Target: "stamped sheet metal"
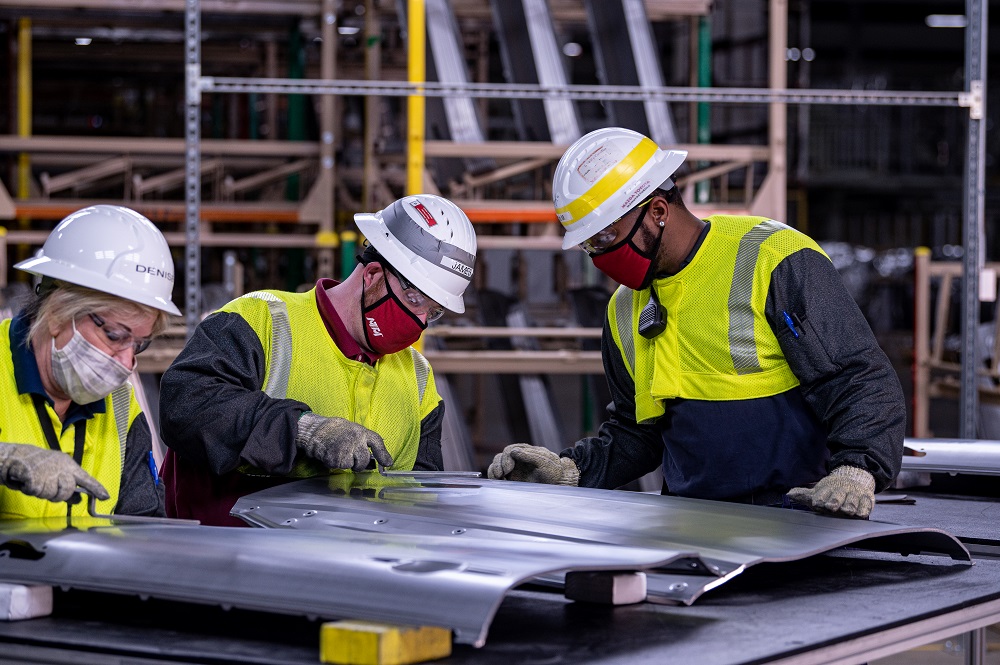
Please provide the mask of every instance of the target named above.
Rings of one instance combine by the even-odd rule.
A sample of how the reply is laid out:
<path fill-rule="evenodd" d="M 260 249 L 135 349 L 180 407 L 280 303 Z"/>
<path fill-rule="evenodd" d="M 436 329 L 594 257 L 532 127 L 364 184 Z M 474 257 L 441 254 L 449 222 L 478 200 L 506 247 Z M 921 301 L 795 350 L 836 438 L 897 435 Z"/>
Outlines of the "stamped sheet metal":
<path fill-rule="evenodd" d="M 438 482 L 406 477 L 385 478 L 374 474 L 342 475 L 303 480 L 271 488 L 239 499 L 232 513 L 257 526 L 326 531 L 344 529 L 403 534 L 431 534 L 445 536 L 456 531 L 477 536 L 485 532 L 538 536 L 569 541 L 698 553 L 696 557 L 675 559 L 661 571 L 679 579 L 651 580 L 649 601 L 690 603 L 703 593 L 758 563 L 794 561 L 845 546 L 901 554 L 937 553 L 962 561 L 971 561 L 968 551 L 956 538 L 939 529 L 830 517 L 809 512 L 639 493 L 479 479 L 452 478 Z"/>

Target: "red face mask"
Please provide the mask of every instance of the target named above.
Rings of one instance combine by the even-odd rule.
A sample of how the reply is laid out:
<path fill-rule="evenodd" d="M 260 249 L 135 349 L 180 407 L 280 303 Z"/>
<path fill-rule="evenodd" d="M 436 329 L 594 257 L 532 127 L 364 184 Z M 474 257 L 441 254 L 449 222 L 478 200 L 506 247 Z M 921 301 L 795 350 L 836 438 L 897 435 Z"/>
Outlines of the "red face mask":
<path fill-rule="evenodd" d="M 640 290 L 648 287 L 652 283 L 654 265 L 653 260 L 656 256 L 663 234 L 663 224 L 652 247 L 648 252 L 643 252 L 634 242 L 635 235 L 641 227 L 648 207 L 644 207 L 631 231 L 626 238 L 597 255 L 591 256 L 595 266 L 614 281 L 634 290 Z"/>
<path fill-rule="evenodd" d="M 385 272 L 383 271 L 387 292 L 385 296 L 366 308 L 364 301 L 364 289 L 362 293 L 362 311 L 364 334 L 369 347 L 378 354 L 385 355 L 397 352 L 410 346 L 416 342 L 427 326 L 400 301 L 392 290 Z"/>

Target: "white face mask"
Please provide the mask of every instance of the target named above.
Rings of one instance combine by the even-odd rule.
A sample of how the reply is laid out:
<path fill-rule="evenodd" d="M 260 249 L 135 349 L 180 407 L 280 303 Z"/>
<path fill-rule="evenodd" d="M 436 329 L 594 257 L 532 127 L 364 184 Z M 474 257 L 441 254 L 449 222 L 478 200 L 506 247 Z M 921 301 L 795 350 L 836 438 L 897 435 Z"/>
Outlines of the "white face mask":
<path fill-rule="evenodd" d="M 117 388 L 125 384 L 135 365 L 135 360 L 131 369 L 126 367 L 93 345 L 76 329 L 74 320 L 73 325 L 74 334 L 70 341 L 61 349 L 57 349 L 53 337 L 51 351 L 51 367 L 54 380 L 59 388 L 78 404 L 87 404 L 103 399 Z"/>

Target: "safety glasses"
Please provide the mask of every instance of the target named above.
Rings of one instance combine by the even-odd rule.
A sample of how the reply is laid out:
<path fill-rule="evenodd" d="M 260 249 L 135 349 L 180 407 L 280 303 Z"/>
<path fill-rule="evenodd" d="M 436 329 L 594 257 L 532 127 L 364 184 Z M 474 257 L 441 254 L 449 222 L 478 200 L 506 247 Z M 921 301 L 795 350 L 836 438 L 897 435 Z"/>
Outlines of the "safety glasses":
<path fill-rule="evenodd" d="M 445 311 L 443 307 L 427 296 L 409 282 L 397 271 L 386 263 L 381 264 L 396 277 L 403 289 L 403 297 L 410 306 L 412 311 L 417 314 L 424 314 L 428 323 L 436 321 L 442 317 Z"/>
<path fill-rule="evenodd" d="M 653 196 L 646 200 L 617 219 L 609 225 L 583 242 L 578 245 L 591 256 L 594 256 L 602 253 L 614 246 L 619 235 L 619 230 L 617 227 L 622 220 L 634 210 L 639 209 L 642 211 L 634 226 L 641 224 L 646 212 L 646 206 L 652 201 Z"/>

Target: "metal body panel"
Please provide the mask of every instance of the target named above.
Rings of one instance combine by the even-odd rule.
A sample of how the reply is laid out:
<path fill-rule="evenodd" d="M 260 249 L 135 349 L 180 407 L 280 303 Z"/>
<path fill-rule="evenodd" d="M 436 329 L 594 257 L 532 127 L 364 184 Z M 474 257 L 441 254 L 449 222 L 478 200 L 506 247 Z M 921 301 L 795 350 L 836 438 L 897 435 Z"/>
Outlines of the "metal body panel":
<path fill-rule="evenodd" d="M 794 561 L 844 546 L 905 554 L 940 553 L 962 561 L 971 560 L 968 551 L 956 538 L 939 529 L 828 517 L 807 512 L 647 494 L 512 482 L 457 478 L 438 483 L 402 478 L 371 478 L 369 473 L 352 477 L 344 475 L 298 481 L 252 494 L 238 501 L 232 513 L 257 526 L 320 530 L 358 529 L 405 534 L 445 534 L 453 532 L 492 538 L 500 534 L 515 534 L 573 541 L 697 553 L 697 558 L 677 560 L 661 572 L 684 575 L 685 587 L 674 586 L 676 579 L 657 586 L 649 601 L 691 604 L 699 595 L 757 563 Z"/>
<path fill-rule="evenodd" d="M 567 570 L 629 570 L 662 566 L 693 553 L 580 543 L 512 534 L 464 537 L 460 532 L 414 535 L 371 532 L 363 528 L 320 532 L 195 526 L 96 526 L 87 530 L 50 530 L 50 524 L 30 521 L 0 522 L 0 581 L 44 584 L 84 590 L 119 593 L 315 617 L 365 619 L 412 625 L 436 625 L 452 629 L 458 642 L 482 646 L 493 617 L 505 594 L 515 585 L 539 575 Z"/>
<path fill-rule="evenodd" d="M 902 470 L 925 472 L 964 473 L 982 475 L 1000 475 L 1000 441 L 983 440 L 929 439 L 906 439 L 905 444 L 907 448 L 918 453 L 918 455 L 905 455 L 902 459 Z"/>

